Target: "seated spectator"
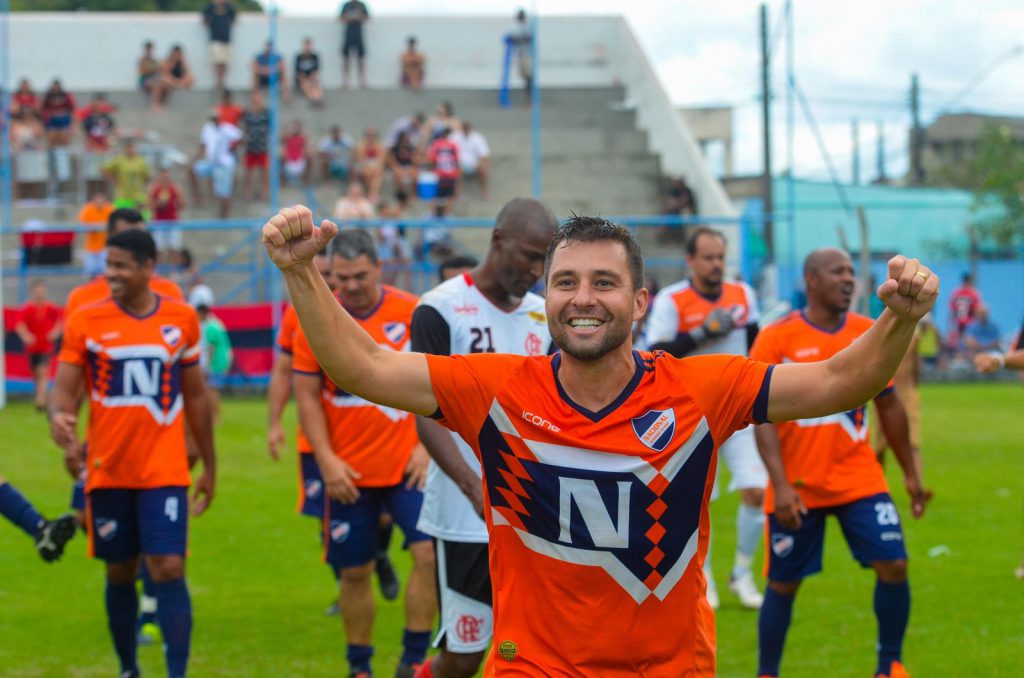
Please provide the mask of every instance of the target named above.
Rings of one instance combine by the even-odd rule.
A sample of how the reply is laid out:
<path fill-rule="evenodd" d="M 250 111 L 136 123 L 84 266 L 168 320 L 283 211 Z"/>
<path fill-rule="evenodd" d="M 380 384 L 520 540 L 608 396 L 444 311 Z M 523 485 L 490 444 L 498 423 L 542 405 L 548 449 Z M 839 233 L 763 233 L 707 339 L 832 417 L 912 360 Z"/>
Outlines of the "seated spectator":
<path fill-rule="evenodd" d="M 180 251 L 179 259 L 175 268 L 170 275 L 171 279 L 178 284 L 181 289 L 185 292 L 186 296 L 195 288 L 203 283 L 203 278 L 202 274 L 194 260 L 192 253 L 189 249 L 185 248 Z"/>
<path fill-rule="evenodd" d="M 454 277 L 470 271 L 479 264 L 477 259 L 469 255 L 454 255 L 445 259 L 439 264 L 438 269 L 439 282 L 444 282 Z"/>
<path fill-rule="evenodd" d="M 461 131 L 452 134 L 452 140 L 458 148 L 458 160 L 463 179 L 467 180 L 474 177 L 479 181 L 481 196 L 486 201 L 489 196 L 489 160 L 491 155 L 488 143 L 482 133 L 472 127 L 472 123 L 464 120 Z"/>
<path fill-rule="evenodd" d="M 378 257 L 383 266 L 383 282 L 404 289 L 411 289 L 412 281 L 410 265 L 412 261 L 412 250 L 405 236 L 404 227 L 399 223 L 403 213 L 402 206 L 382 202 L 379 207 L 379 218 L 388 220 L 376 230 L 376 237 Z"/>
<path fill-rule="evenodd" d="M 438 178 L 437 194 L 434 209 L 435 216 L 444 217 L 449 215 L 454 198 L 456 184 L 460 176 L 458 148 L 451 139 L 451 130 L 445 128 L 431 145 L 428 151 L 428 157 Z"/>
<path fill-rule="evenodd" d="M 300 93 L 316 107 L 322 106 L 324 93 L 320 78 L 320 70 L 319 55 L 313 51 L 313 44 L 311 38 L 304 38 L 302 51 L 295 56 L 295 84 Z"/>
<path fill-rule="evenodd" d="M 153 222 L 178 222 L 181 217 L 180 211 L 187 207 L 183 191 L 172 179 L 169 166 L 161 168 L 156 180 L 150 186 L 148 194 L 148 204 Z M 153 229 L 152 233 L 163 262 L 178 266 L 183 245 L 182 230 L 180 226 Z"/>
<path fill-rule="evenodd" d="M 283 59 L 280 54 L 275 51 L 271 42 L 267 40 L 264 50 L 255 56 L 251 66 L 253 75 L 253 89 L 266 90 L 270 88 L 272 77 L 276 77 L 279 90 L 283 99 L 288 99 L 290 95 L 286 85 L 286 76 Z"/>
<path fill-rule="evenodd" d="M 387 152 L 374 128 L 370 127 L 365 130 L 364 137 L 356 147 L 354 155 L 354 176 L 366 185 L 370 201 L 374 202 L 379 199 L 380 189 L 382 182 Z"/>
<path fill-rule="evenodd" d="M 167 96 L 171 90 L 184 89 L 189 89 L 194 85 L 195 77 L 188 64 L 180 45 L 174 45 L 162 65 L 163 101 L 166 101 Z"/>
<path fill-rule="evenodd" d="M 696 195 L 687 184 L 684 176 L 671 180 L 663 212 L 667 216 L 694 216 L 698 213 Z M 668 224 L 662 227 L 658 237 L 661 242 L 681 242 L 686 239 L 687 227 L 676 224 Z"/>
<path fill-rule="evenodd" d="M 22 108 L 17 104 L 13 104 L 11 113 L 9 133 L 12 153 L 17 153 L 25 151 L 33 151 L 44 150 L 46 146 L 46 133 L 42 122 L 31 108 Z"/>
<path fill-rule="evenodd" d="M 107 179 L 114 185 L 114 207 L 119 208 L 124 207 L 141 210 L 147 202 L 147 195 L 146 188 L 149 178 L 149 168 L 144 158 L 137 153 L 134 140 L 129 137 L 123 141 L 122 152 L 104 164 L 102 170 Z"/>
<path fill-rule="evenodd" d="M 422 142 L 424 146 L 428 146 L 439 137 L 444 130 L 448 130 L 452 133 L 460 131 L 462 126 L 461 122 L 454 114 L 454 109 L 451 101 L 442 101 L 437 107 L 435 114 L 428 119 L 426 123 L 426 134 Z"/>
<path fill-rule="evenodd" d="M 415 161 L 416 149 L 410 141 L 406 132 L 402 132 L 395 143 L 388 151 L 386 164 L 392 175 L 395 187 L 395 197 L 400 206 L 404 208 L 412 195 L 416 193 L 417 169 Z"/>
<path fill-rule="evenodd" d="M 244 112 L 241 106 L 234 103 L 232 94 L 230 90 L 224 89 L 221 95 L 221 101 L 216 108 L 220 121 L 239 127 L 242 116 Z"/>
<path fill-rule="evenodd" d="M 31 112 L 38 116 L 40 113 L 40 104 L 38 96 L 34 93 L 28 80 L 23 78 L 20 82 L 17 90 L 12 94 L 11 98 L 12 112 L 16 106 L 17 109 Z"/>
<path fill-rule="evenodd" d="M 71 140 L 73 115 L 76 107 L 74 99 L 71 94 L 63 90 L 62 85 L 59 79 L 55 79 L 43 98 L 40 111 L 50 146 L 68 146 Z"/>
<path fill-rule="evenodd" d="M 335 125 L 330 128 L 330 134 L 321 141 L 318 147 L 318 155 L 321 165 L 321 177 L 326 180 L 332 177 L 344 181 L 348 180 L 353 157 L 354 143 L 350 137 L 343 133 L 340 126 Z"/>
<path fill-rule="evenodd" d="M 243 133 L 236 126 L 220 121 L 217 111 L 212 110 L 200 133 L 200 142 L 195 161 L 192 165 L 190 175 L 195 203 L 200 204 L 202 199 L 198 181 L 199 178 L 210 178 L 212 195 L 218 200 L 220 208 L 219 215 L 222 219 L 228 218 L 233 192 L 235 169 L 237 163 L 234 152 L 235 145 L 243 138 Z"/>
<path fill-rule="evenodd" d="M 242 115 L 242 121 L 245 137 L 245 171 L 243 183 L 243 195 L 246 200 L 251 196 L 256 200 L 265 200 L 268 188 L 269 151 L 268 144 L 270 133 L 270 114 L 265 106 L 262 95 L 258 92 L 253 92 L 250 97 L 250 108 Z M 250 193 L 253 170 L 258 170 L 262 175 L 255 193 Z"/>
<path fill-rule="evenodd" d="M 86 142 L 86 150 L 90 152 L 105 153 L 109 150 L 113 141 L 116 126 L 112 113 L 116 108 L 106 100 L 105 94 L 97 93 L 87 106 L 78 112 Z"/>
<path fill-rule="evenodd" d="M 296 120 L 290 123 L 286 129 L 281 141 L 282 147 L 282 167 L 284 175 L 288 180 L 301 184 L 305 183 L 308 166 L 308 144 L 300 121 Z"/>
<path fill-rule="evenodd" d="M 376 215 L 374 205 L 366 196 L 365 189 L 360 181 L 351 181 L 347 193 L 336 201 L 332 215 L 336 219 L 340 221 L 347 220 L 373 219 Z"/>
<path fill-rule="evenodd" d="M 401 54 L 400 59 L 401 78 L 400 83 L 403 88 L 418 90 L 422 89 L 425 77 L 425 67 L 426 59 L 424 55 L 416 49 L 417 40 L 414 36 L 410 36 L 407 40 L 407 50 Z"/>
<path fill-rule="evenodd" d="M 154 45 L 150 40 L 143 44 L 144 51 L 138 62 L 137 68 L 138 84 L 140 89 L 148 95 L 150 108 L 155 111 L 162 110 L 162 102 L 164 98 L 164 85 L 162 75 L 162 65 L 154 54 Z"/>
<path fill-rule="evenodd" d="M 403 116 L 394 121 L 389 128 L 386 139 L 386 145 L 391 148 L 397 141 L 399 136 L 403 131 L 407 134 L 410 142 L 417 148 L 421 147 L 422 137 L 422 131 L 426 118 L 422 112 L 418 112 L 414 114 Z"/>
<path fill-rule="evenodd" d="M 963 334 L 963 341 L 964 345 L 971 356 L 981 353 L 1000 350 L 1000 329 L 995 323 L 991 322 L 988 308 L 984 305 L 977 305 L 974 319 L 967 327 Z"/>
<path fill-rule="evenodd" d="M 100 275 L 104 272 L 106 261 L 105 250 L 108 218 L 115 208 L 104 193 L 98 192 L 93 195 L 91 200 L 84 205 L 78 215 L 78 222 L 82 224 L 97 225 L 97 228 L 86 233 L 84 239 L 85 275 L 90 278 Z"/>

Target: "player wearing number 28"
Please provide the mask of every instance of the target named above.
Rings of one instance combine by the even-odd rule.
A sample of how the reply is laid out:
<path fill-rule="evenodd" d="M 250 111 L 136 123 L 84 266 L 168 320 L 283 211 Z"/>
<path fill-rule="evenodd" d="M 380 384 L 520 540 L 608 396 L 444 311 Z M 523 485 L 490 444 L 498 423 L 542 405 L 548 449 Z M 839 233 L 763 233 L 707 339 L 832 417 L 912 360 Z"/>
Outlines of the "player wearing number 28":
<path fill-rule="evenodd" d="M 312 256 L 338 232 L 329 220 L 316 227 L 307 207 L 284 208 L 263 227 L 262 238 L 272 259 L 283 272 L 302 325 L 322 368 L 339 386 L 370 401 L 432 417 L 464 438 L 480 462 L 493 594 L 493 642 L 484 676 L 644 676 L 648 678 L 712 678 L 715 674 L 714 615 L 705 598 L 702 566 L 710 530 L 708 508 L 719 444 L 748 423 L 820 417 L 853 409 L 885 388 L 907 348 L 918 319 L 933 305 L 939 281 L 916 260 L 894 257 L 879 295 L 889 309 L 853 344 L 826 361 L 772 365 L 739 356 L 700 356 L 686 359 L 632 350 L 632 325 L 648 308 L 640 249 L 629 230 L 602 219 L 575 216 L 557 230 L 547 250 L 545 315 L 558 355 L 527 356 L 492 353 L 445 356 L 383 350 L 335 300 L 312 264 Z"/>
<path fill-rule="evenodd" d="M 184 428 L 186 420 L 198 444 L 204 471 L 197 483 L 192 514 L 197 515 L 207 508 L 214 495 L 215 465 L 211 413 L 202 376 L 198 368 L 200 335 L 197 314 L 183 302 L 158 295 L 150 287 L 156 256 L 154 238 L 143 230 L 128 230 L 108 238 L 105 277 L 110 289 L 109 297 L 77 309 L 68 319 L 49 409 L 52 437 L 63 449 L 74 441 L 78 395 L 84 388 L 89 402 L 87 470 L 87 522 L 92 555 L 106 562 L 106 604 L 109 628 L 124 677 L 137 676 L 136 649 L 137 595 L 135 585 L 141 555 L 153 581 L 169 677 L 184 677 L 189 652 L 192 621 L 191 601 L 184 577 L 189 507 L 187 492 L 190 481 Z"/>

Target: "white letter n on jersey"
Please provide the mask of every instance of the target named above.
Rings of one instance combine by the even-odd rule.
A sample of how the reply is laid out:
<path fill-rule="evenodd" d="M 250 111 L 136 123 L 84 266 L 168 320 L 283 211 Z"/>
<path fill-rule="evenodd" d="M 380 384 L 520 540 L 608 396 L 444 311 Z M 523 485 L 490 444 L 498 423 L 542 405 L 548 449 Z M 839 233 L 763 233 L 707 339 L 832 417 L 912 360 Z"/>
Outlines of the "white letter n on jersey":
<path fill-rule="evenodd" d="M 627 481 L 618 481 L 618 526 L 614 524 L 594 480 L 575 478 L 559 477 L 560 498 L 559 519 L 560 528 L 559 541 L 572 544 L 571 525 L 572 504 L 574 500 L 585 525 L 596 548 L 627 548 L 629 544 L 629 507 L 631 483 Z"/>
<path fill-rule="evenodd" d="M 129 359 L 124 362 L 123 370 L 124 380 L 124 396 L 140 395 L 148 397 L 154 397 L 159 396 L 161 363 L 157 360 L 135 359 Z"/>

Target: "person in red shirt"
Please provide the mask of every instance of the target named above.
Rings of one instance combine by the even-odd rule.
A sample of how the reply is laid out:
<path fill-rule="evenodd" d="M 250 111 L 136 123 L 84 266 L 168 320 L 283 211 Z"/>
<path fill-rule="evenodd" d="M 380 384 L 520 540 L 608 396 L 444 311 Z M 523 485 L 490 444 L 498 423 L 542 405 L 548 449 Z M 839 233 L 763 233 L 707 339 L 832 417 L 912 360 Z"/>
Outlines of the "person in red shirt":
<path fill-rule="evenodd" d="M 152 578 L 169 677 L 184 677 L 189 653 L 192 622 L 191 602 L 184 576 L 188 515 L 202 515 L 214 499 L 216 467 L 211 415 L 206 387 L 198 367 L 201 338 L 198 317 L 189 305 L 157 295 L 150 287 L 157 252 L 151 235 L 141 230 L 130 230 L 112 235 L 107 243 L 107 276 L 111 297 L 76 310 L 68 319 L 50 406 L 51 436 L 63 449 L 75 442 L 79 393 L 85 388 L 89 398 L 87 508 L 91 555 L 106 562 L 106 602 L 108 622 L 123 675 L 139 675 L 136 658 L 138 598 L 134 584 L 142 557 Z M 187 491 L 191 481 L 185 437 L 186 418 L 198 444 L 204 465 L 190 505 Z"/>
<path fill-rule="evenodd" d="M 245 109 L 234 103 L 233 96 L 229 90 L 225 89 L 222 94 L 220 102 L 216 108 L 221 122 L 227 123 L 241 128 L 240 122 Z"/>
<path fill-rule="evenodd" d="M 177 222 L 181 217 L 180 212 L 188 206 L 183 191 L 173 180 L 169 168 L 162 168 L 153 184 L 149 187 L 148 198 L 153 222 Z M 183 235 L 181 227 L 164 225 L 153 233 L 159 252 L 166 262 L 176 265 L 180 263 L 180 253 L 183 247 Z"/>
<path fill-rule="evenodd" d="M 447 357 L 384 350 L 335 299 L 314 268 L 311 259 L 339 230 L 327 219 L 316 228 L 310 210 L 302 205 L 282 210 L 264 225 L 261 236 L 270 257 L 283 273 L 304 332 L 323 372 L 348 397 L 435 418 L 460 435 L 480 458 L 494 600 L 494 639 L 484 676 L 643 675 L 648 678 L 711 677 L 715 675 L 714 615 L 705 599 L 702 569 L 710 529 L 708 507 L 720 442 L 746 424 L 825 416 L 855 407 L 885 388 L 905 352 L 919 318 L 935 304 L 939 279 L 916 260 L 894 256 L 879 294 L 888 307 L 874 326 L 844 351 L 824 362 L 770 365 L 740 356 L 711 355 L 680 359 L 632 350 L 632 325 L 648 310 L 641 252 L 630 230 L 598 218 L 572 218 L 557 231 L 547 251 L 545 315 L 559 355 L 530 357 L 485 353 Z"/>
<path fill-rule="evenodd" d="M 879 626 L 877 676 L 887 678 L 907 675 L 900 662 L 903 637 L 907 624 L 910 603 L 903 531 L 882 470 L 869 443 L 866 408 L 863 401 L 846 411 L 827 416 L 758 426 L 754 433 L 771 481 L 763 505 L 768 516 L 767 570 L 768 584 L 759 619 L 760 676 L 779 676 L 779 666 L 796 593 L 803 579 L 821 570 L 825 520 L 829 514 L 837 516 L 854 557 L 865 567 L 873 568 L 877 576 L 873 603 Z M 791 313 L 760 331 L 751 349 L 750 358 L 771 363 L 815 364 L 839 354 L 872 328 L 872 319 L 848 311 L 855 286 L 854 267 L 847 252 L 829 248 L 812 251 L 803 266 L 808 300 L 806 308 Z M 931 493 L 924 489 L 920 454 L 911 446 L 906 413 L 890 382 L 873 397 L 882 429 L 902 467 L 915 519 L 922 516 Z"/>
<path fill-rule="evenodd" d="M 967 327 L 974 319 L 978 308 L 982 302 L 981 297 L 974 285 L 972 273 L 966 272 L 962 276 L 962 285 L 953 291 L 950 298 L 951 328 L 949 339 L 951 348 L 955 351 L 964 352 L 962 345 L 963 334 Z"/>
<path fill-rule="evenodd" d="M 30 111 L 36 115 L 40 115 L 40 104 L 38 96 L 32 90 L 30 83 L 27 79 L 22 79 L 19 84 L 18 89 L 12 95 L 12 109 L 16 107 L 19 110 Z"/>
<path fill-rule="evenodd" d="M 443 217 L 449 214 L 453 200 L 458 179 L 460 175 L 458 146 L 450 139 L 452 128 L 446 127 L 439 132 L 437 137 L 431 144 L 428 150 L 428 157 L 438 178 L 437 196 L 434 209 L 435 216 Z"/>
<path fill-rule="evenodd" d="M 61 308 L 48 300 L 46 284 L 42 279 L 37 279 L 31 285 L 30 300 L 21 308 L 15 331 L 23 342 L 33 376 L 35 405 L 38 410 L 44 411 L 46 403 L 46 388 L 50 370 L 50 358 L 54 349 L 54 342 L 62 331 L 62 313 Z"/>
<path fill-rule="evenodd" d="M 301 327 L 295 335 L 292 366 L 300 421 L 322 475 L 328 497 L 324 515 L 325 560 L 340 572 L 339 606 L 345 629 L 347 656 L 353 676 L 370 670 L 374 608 L 371 580 L 377 559 L 380 517 L 385 510 L 402 530 L 414 564 L 406 589 L 406 624 L 399 675 L 409 675 L 426 657 L 436 605 L 433 545 L 430 536 L 416 529 L 429 459 L 416 434 L 415 419 L 406 412 L 378 406 L 345 392 L 324 375 L 311 349 L 307 336 Z M 372 236 L 364 230 L 346 229 L 331 247 L 331 274 L 337 287 L 338 299 L 380 346 L 395 352 L 408 351 L 412 313 L 419 299 L 412 295 L 380 283 L 381 268 Z"/>

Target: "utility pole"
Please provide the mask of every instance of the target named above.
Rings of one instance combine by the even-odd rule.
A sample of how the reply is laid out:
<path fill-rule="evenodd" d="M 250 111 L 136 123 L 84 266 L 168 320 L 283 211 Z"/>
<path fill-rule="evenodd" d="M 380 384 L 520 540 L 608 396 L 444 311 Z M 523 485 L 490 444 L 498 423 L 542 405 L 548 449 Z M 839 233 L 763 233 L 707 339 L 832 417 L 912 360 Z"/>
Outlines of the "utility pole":
<path fill-rule="evenodd" d="M 851 124 L 852 155 L 851 182 L 855 186 L 860 184 L 860 176 L 861 178 L 860 164 L 859 122 L 857 118 L 853 118 Z"/>
<path fill-rule="evenodd" d="M 912 124 L 911 135 L 911 184 L 918 185 L 923 183 L 925 174 L 922 160 L 924 140 L 924 134 L 920 122 L 920 98 L 918 75 L 914 72 L 911 76 L 910 107 Z"/>
<path fill-rule="evenodd" d="M 760 7 L 761 65 L 762 95 L 763 153 L 763 183 L 762 192 L 764 211 L 766 220 L 764 226 L 764 237 L 767 247 L 769 260 L 774 261 L 774 211 L 772 195 L 772 161 L 771 138 L 771 114 L 770 105 L 771 101 L 770 80 L 770 50 L 768 34 L 768 25 L 767 6 L 763 3 Z"/>
<path fill-rule="evenodd" d="M 879 120 L 876 122 L 877 136 L 876 169 L 877 175 L 876 184 L 885 185 L 889 182 L 886 173 L 885 145 L 884 128 L 883 121 Z"/>

